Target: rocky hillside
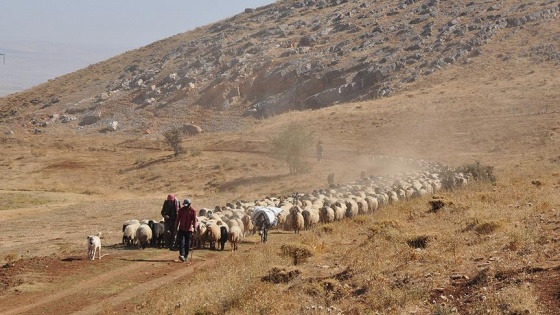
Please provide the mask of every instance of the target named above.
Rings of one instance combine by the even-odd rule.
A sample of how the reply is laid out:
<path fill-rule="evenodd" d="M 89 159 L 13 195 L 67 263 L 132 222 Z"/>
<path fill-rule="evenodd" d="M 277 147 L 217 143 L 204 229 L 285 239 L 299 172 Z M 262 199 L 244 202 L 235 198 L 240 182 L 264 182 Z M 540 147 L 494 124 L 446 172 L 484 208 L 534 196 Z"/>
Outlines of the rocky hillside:
<path fill-rule="evenodd" d="M 468 62 L 485 55 L 485 46 L 498 35 L 502 37 L 514 36 L 518 30 L 559 22 L 560 3 L 555 0 L 518 1 L 404 0 L 375 1 L 357 0 L 284 0 L 267 6 L 251 9 L 225 20 L 165 39 L 55 79 L 29 90 L 0 99 L 0 122 L 6 130 L 26 132 L 48 132 L 56 130 L 106 131 L 115 129 L 119 132 L 157 132 L 176 124 L 193 123 L 208 131 L 232 130 L 252 117 L 263 118 L 288 111 L 322 108 L 333 104 L 391 96 L 422 76 L 436 75 L 439 69 Z M 560 62 L 560 33 L 523 44 L 525 54 L 539 60 L 553 60 L 557 66 Z"/>

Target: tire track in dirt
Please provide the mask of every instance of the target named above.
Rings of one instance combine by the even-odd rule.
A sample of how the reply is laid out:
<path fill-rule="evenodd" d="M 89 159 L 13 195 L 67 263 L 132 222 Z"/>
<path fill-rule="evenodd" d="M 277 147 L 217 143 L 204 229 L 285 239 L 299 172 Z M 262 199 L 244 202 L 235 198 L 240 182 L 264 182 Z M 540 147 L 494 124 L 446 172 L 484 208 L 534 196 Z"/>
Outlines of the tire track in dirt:
<path fill-rule="evenodd" d="M 32 310 L 66 298 L 76 294 L 76 292 L 82 292 L 103 287 L 126 274 L 131 274 L 147 268 L 155 261 L 164 262 L 164 261 L 175 262 L 181 267 L 171 272 L 166 269 L 161 269 L 154 276 L 155 278 L 144 282 L 140 282 L 132 288 L 126 288 L 119 293 L 103 300 L 101 304 L 96 301 L 82 301 L 89 304 L 85 308 L 72 314 L 91 314 L 100 313 L 104 307 L 113 307 L 170 282 L 192 273 L 197 268 L 208 265 L 213 264 L 216 259 L 205 260 L 207 259 L 197 260 L 186 266 L 172 259 L 169 259 L 169 253 L 165 253 L 157 256 L 145 261 L 134 261 L 134 265 L 127 264 L 121 267 L 83 281 L 75 285 L 45 296 L 36 300 L 32 303 L 23 305 L 15 308 L 1 311 L 3 315 L 12 315 L 26 313 L 33 313 Z"/>
<path fill-rule="evenodd" d="M 108 307 L 113 308 L 140 295 L 145 294 L 162 286 L 167 284 L 171 281 L 178 279 L 191 274 L 196 270 L 195 267 L 208 266 L 215 264 L 216 258 L 209 261 L 198 261 L 190 263 L 188 266 L 182 266 L 182 264 L 177 261 L 178 267 L 176 271 L 170 273 L 146 282 L 143 282 L 142 285 L 138 285 L 131 289 L 128 289 L 112 297 L 103 300 L 103 304 L 95 303 L 79 311 L 72 313 L 74 315 L 79 315 L 96 314 L 102 312 L 104 307 Z"/>

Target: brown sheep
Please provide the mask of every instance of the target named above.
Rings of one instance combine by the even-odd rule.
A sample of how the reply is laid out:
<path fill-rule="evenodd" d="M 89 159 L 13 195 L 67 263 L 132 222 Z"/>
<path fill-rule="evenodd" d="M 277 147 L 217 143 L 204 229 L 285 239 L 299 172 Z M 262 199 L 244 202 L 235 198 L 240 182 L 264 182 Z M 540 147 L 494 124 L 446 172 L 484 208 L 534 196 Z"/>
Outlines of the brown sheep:
<path fill-rule="evenodd" d="M 220 241 L 221 235 L 221 230 L 219 225 L 215 224 L 210 224 L 207 226 L 206 235 L 206 239 L 209 243 L 210 245 L 210 249 L 215 250 L 216 248 L 216 242 Z"/>
<path fill-rule="evenodd" d="M 292 219 L 291 225 L 294 230 L 294 231 L 298 235 L 300 230 L 304 229 L 304 217 L 303 217 L 301 208 L 298 206 L 293 206 L 290 210 L 291 219 Z"/>
<path fill-rule="evenodd" d="M 232 227 L 231 227 L 228 235 L 228 239 L 231 245 L 231 251 L 236 251 L 238 248 L 238 244 L 242 238 L 242 234 L 241 230 L 239 226 L 234 226 Z"/>

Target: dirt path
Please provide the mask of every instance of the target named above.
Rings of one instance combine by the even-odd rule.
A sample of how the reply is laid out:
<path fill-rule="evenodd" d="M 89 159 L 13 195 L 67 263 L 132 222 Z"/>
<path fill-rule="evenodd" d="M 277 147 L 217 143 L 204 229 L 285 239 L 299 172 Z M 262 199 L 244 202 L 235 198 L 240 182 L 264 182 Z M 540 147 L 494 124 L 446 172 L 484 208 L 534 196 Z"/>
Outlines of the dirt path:
<path fill-rule="evenodd" d="M 63 259 L 53 257 L 47 260 L 43 258 L 40 263 L 34 263 L 34 259 L 19 261 L 5 268 L 13 270 L 14 274 L 10 275 L 2 274 L 3 282 L 10 277 L 17 277 L 25 274 L 32 278 L 36 275 L 40 275 L 46 264 L 50 265 L 49 277 L 50 283 L 37 283 L 37 288 L 25 291 L 18 289 L 14 290 L 14 294 L 10 292 L 0 298 L 0 307 L 5 315 L 22 314 L 65 313 L 70 314 L 94 314 L 101 313 L 106 309 L 112 309 L 160 287 L 186 276 L 198 269 L 213 266 L 220 258 L 208 251 L 198 251 L 196 256 L 191 263 L 185 264 L 173 259 L 178 253 L 161 250 L 154 256 L 150 255 L 149 259 L 137 258 L 132 251 L 123 253 L 112 249 L 109 254 L 101 260 L 91 261 L 81 258 L 71 258 Z M 69 283 L 69 287 L 64 287 L 64 283 Z M 110 295 L 104 290 L 111 291 Z M 84 279 L 80 280 L 81 273 Z M 110 266 L 117 264 L 116 268 Z"/>
<path fill-rule="evenodd" d="M 163 273 L 148 281 L 129 290 L 125 290 L 118 294 L 110 298 L 103 300 L 103 304 L 94 303 L 79 311 L 72 313 L 76 315 L 87 314 L 95 314 L 101 312 L 104 307 L 115 308 L 115 307 L 133 299 L 138 296 L 145 294 L 169 283 L 193 273 L 197 268 L 210 266 L 214 264 L 216 260 L 196 260 L 187 266 L 183 267 L 182 263 L 176 262 L 178 266 L 176 267 L 175 271 Z M 93 281 L 89 286 L 101 286 L 105 285 L 107 281 Z M 124 271 L 129 273 L 129 268 Z"/>

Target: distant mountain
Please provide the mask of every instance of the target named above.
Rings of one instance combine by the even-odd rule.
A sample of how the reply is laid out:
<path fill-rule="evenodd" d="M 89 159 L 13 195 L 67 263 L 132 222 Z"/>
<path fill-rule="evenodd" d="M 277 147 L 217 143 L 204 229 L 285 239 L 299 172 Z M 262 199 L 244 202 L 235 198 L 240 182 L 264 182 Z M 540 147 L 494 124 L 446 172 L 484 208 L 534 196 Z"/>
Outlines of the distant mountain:
<path fill-rule="evenodd" d="M 57 77 L 64 74 L 70 73 L 94 63 L 110 58 L 118 53 L 114 48 L 106 48 L 94 47 L 48 42 L 26 41 L 4 41 L 0 40 L 0 53 L 5 54 L 5 62 L 0 64 L 0 97 L 10 94 L 28 89 L 36 85 Z"/>

